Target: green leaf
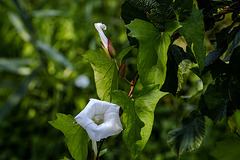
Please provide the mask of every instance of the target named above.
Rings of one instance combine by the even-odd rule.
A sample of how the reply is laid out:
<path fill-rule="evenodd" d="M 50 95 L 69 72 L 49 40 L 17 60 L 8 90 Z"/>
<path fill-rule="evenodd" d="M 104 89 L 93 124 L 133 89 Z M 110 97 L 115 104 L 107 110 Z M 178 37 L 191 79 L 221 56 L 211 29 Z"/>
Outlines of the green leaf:
<path fill-rule="evenodd" d="M 205 135 L 205 120 L 203 116 L 201 115 L 196 111 L 192 111 L 188 117 L 184 119 L 183 118 L 182 124 L 183 126 L 173 131 L 170 131 L 168 137 L 168 142 L 167 142 L 170 147 L 178 156 L 182 154 L 185 151 L 191 151 L 196 149 L 199 148 Z"/>
<path fill-rule="evenodd" d="M 59 129 L 65 136 L 67 140 L 67 145 L 70 152 L 72 156 L 75 160 L 85 160 L 87 159 L 88 151 L 88 140 L 89 140 L 88 136 L 86 132 L 81 126 L 77 124 L 73 124 L 73 123 L 75 120 L 73 116 L 71 115 L 67 115 L 59 113 L 56 114 L 57 118 L 55 121 L 49 121 L 50 124 L 57 129 Z"/>
<path fill-rule="evenodd" d="M 225 101 L 229 100 L 228 99 L 228 91 L 227 87 L 222 87 L 221 85 L 215 84 L 210 84 L 207 89 L 204 95 L 204 99 L 209 109 L 212 109 L 222 105 L 226 103 Z M 224 84 L 226 84 L 225 82 Z"/>
<path fill-rule="evenodd" d="M 132 20 L 137 19 L 141 19 L 147 21 L 148 21 L 148 19 L 146 13 L 147 12 L 156 7 L 157 3 L 155 0 L 145 0 L 141 1 L 137 0 L 125 0 L 121 7 L 122 9 L 121 16 L 123 19 L 125 24 L 129 24 Z"/>
<path fill-rule="evenodd" d="M 171 94 L 175 95 L 178 88 L 178 69 L 179 64 L 185 59 L 191 59 L 192 61 L 192 57 L 188 54 L 180 47 L 176 45 L 170 45 L 168 51 L 167 69 L 166 78 L 164 83 L 161 89 L 161 91 L 173 93 Z"/>
<path fill-rule="evenodd" d="M 140 19 L 146 21 L 148 21 L 155 25 L 159 30 L 163 31 L 165 28 L 165 23 L 172 20 L 174 15 L 172 7 L 173 0 L 156 1 L 158 0 L 140 0 L 142 1 L 136 0 L 125 0 L 125 1 L 122 5 L 122 9 L 121 16 L 125 23 L 125 24 L 129 24 L 132 20 L 136 19 Z"/>
<path fill-rule="evenodd" d="M 174 5 L 173 3 L 173 8 L 175 13 L 178 20 L 179 21 L 183 21 L 188 17 L 190 16 L 192 10 L 193 0 L 175 0 Z"/>
<path fill-rule="evenodd" d="M 240 155 L 239 149 L 240 147 L 240 142 L 239 138 L 235 137 L 229 137 L 231 138 L 226 138 L 225 140 L 218 142 L 217 143 L 216 147 L 211 153 L 211 155 L 215 157 L 218 160 L 232 160 L 239 159 Z"/>
<path fill-rule="evenodd" d="M 146 12 L 153 8 L 152 7 L 151 2 L 150 5 L 145 4 L 146 2 L 147 1 L 143 1 L 139 2 L 138 0 L 125 0 L 121 7 L 121 16 L 125 24 L 129 24 L 132 20 L 137 19 L 141 19 L 146 21 L 150 21 L 149 20 L 147 17 Z M 135 37 L 132 37 L 128 36 L 128 39 L 130 43 L 130 45 L 138 45 L 138 42 Z M 127 30 L 127 33 L 129 33 L 129 30 Z"/>
<path fill-rule="evenodd" d="M 212 119 L 214 123 L 221 120 L 226 114 L 229 100 L 228 95 L 228 81 L 221 82 L 220 83 L 218 79 L 213 86 L 213 84 L 209 84 L 207 89 L 201 99 L 199 103 L 199 109 L 200 109 L 202 114 L 207 116 L 211 119 Z"/>
<path fill-rule="evenodd" d="M 38 74 L 41 68 L 41 66 L 39 67 L 37 67 L 32 73 L 22 80 L 22 81 L 18 86 L 14 92 L 9 96 L 7 100 L 3 106 L 1 111 L 0 112 L 0 120 L 1 120 L 10 112 L 12 108 L 18 104 L 24 97 L 28 90 L 28 87 L 30 83 Z"/>
<path fill-rule="evenodd" d="M 136 47 L 135 44 L 134 46 L 130 46 L 121 51 L 117 56 L 117 59 L 121 66 L 122 63 L 122 59 L 127 55 L 125 54 L 129 53 L 129 51 Z"/>
<path fill-rule="evenodd" d="M 228 117 L 227 120 L 228 127 L 232 133 L 234 133 L 238 134 L 238 127 L 236 122 L 234 118 L 236 117 Z"/>
<path fill-rule="evenodd" d="M 204 99 L 209 109 L 212 109 L 222 105 L 226 103 L 227 102 L 224 102 L 228 100 L 228 96 L 227 87 L 225 86 L 219 87 L 221 86 L 214 84 L 216 85 L 210 84 L 207 89 L 204 95 Z"/>
<path fill-rule="evenodd" d="M 204 91 L 203 95 L 200 100 L 198 107 L 202 114 L 208 116 L 215 123 L 223 118 L 226 114 L 228 109 L 229 101 L 229 77 L 229 65 L 219 59 L 214 62 L 209 65 L 209 66 L 205 67 L 201 75 L 200 76 L 202 80 L 204 86 L 203 87 L 203 91 Z"/>
<path fill-rule="evenodd" d="M 139 94 L 137 97 L 132 100 L 127 96 L 127 94 L 121 91 L 117 91 L 113 92 L 113 103 L 115 103 L 122 107 L 123 111 L 123 116 L 122 121 L 126 128 L 123 132 L 123 139 L 128 148 L 131 152 L 134 158 L 138 158 L 137 157 L 141 152 L 144 148 L 151 134 L 154 118 L 154 112 L 156 105 L 160 98 L 167 94 L 158 90 L 158 86 L 154 85 L 155 86 L 148 86 L 144 88 L 143 89 Z"/>
<path fill-rule="evenodd" d="M 111 93 L 118 88 L 117 69 L 115 65 L 116 65 L 113 59 L 111 60 L 108 58 L 107 57 L 103 50 L 102 49 L 100 50 L 90 50 L 85 54 L 83 54 L 83 57 L 87 59 L 90 62 L 94 72 L 95 81 L 96 85 L 97 93 L 99 97 L 101 100 L 110 102 L 111 100 Z"/>
<path fill-rule="evenodd" d="M 137 64 L 138 70 L 142 84 L 145 86 L 153 84 L 159 84 L 160 86 L 161 87 L 165 80 L 167 66 L 166 68 L 167 60 L 167 55 L 168 47 L 170 44 L 170 37 L 175 30 L 181 26 L 176 22 L 171 22 L 171 30 L 166 28 L 167 32 L 161 32 L 152 24 L 148 22 L 141 20 L 137 19 L 133 21 L 132 20 L 131 24 L 127 25 L 127 28 L 131 30 L 130 35 L 135 37 L 139 40 L 139 44 L 138 63 Z"/>
<path fill-rule="evenodd" d="M 140 147 L 141 150 L 143 150 L 151 134 L 153 125 L 154 118 L 154 114 L 155 108 L 160 98 L 161 98 L 167 94 L 168 93 L 159 91 L 158 86 L 154 85 L 152 85 L 150 86 L 144 87 L 137 97 L 135 99 L 135 106 L 137 113 L 137 114 L 142 122 L 145 124 L 143 128 L 141 130 L 141 134 L 142 140 L 137 142 L 137 143 Z"/>
<path fill-rule="evenodd" d="M 100 151 L 99 157 L 100 157 L 106 153 L 107 153 L 108 150 L 106 149 L 104 149 Z"/>
<path fill-rule="evenodd" d="M 155 5 L 156 8 L 155 9 L 151 9 L 147 14 L 148 19 L 152 22 L 151 23 L 155 25 L 160 31 L 164 31 L 166 22 L 173 19 L 174 13 L 172 7 L 173 0 L 165 0 L 163 1 L 157 1 L 158 5 Z"/>
<path fill-rule="evenodd" d="M 206 53 L 206 47 L 204 43 L 204 33 L 205 35 L 204 28 L 204 24 L 202 11 L 198 10 L 194 7 L 193 6 L 191 16 L 188 17 L 185 21 L 181 22 L 182 28 L 179 29 L 180 34 L 186 39 L 188 46 L 191 50 L 194 55 L 199 66 L 200 72 L 203 70 L 205 61 Z"/>
<path fill-rule="evenodd" d="M 217 48 L 225 48 L 225 51 L 228 47 L 228 44 L 232 41 L 234 40 L 235 36 L 239 30 L 239 25 L 238 27 L 234 27 L 235 23 L 233 23 L 227 27 L 222 29 L 221 31 L 216 33 L 216 36 Z M 234 49 L 232 48 L 230 47 L 230 49 Z"/>
<path fill-rule="evenodd" d="M 213 15 L 218 13 L 218 9 L 223 8 L 226 6 L 227 6 L 231 5 L 232 1 L 227 1 L 215 0 L 217 1 L 209 0 L 198 0 L 197 3 L 199 9 L 202 10 L 203 10 L 204 17 L 205 31 L 207 31 L 214 27 L 215 22 L 221 17 L 219 15 L 218 18 L 214 17 Z"/>
<path fill-rule="evenodd" d="M 229 126 L 230 130 L 234 133 L 239 134 L 240 124 L 240 110 L 236 110 L 232 116 L 230 118 L 234 119 L 233 120 L 233 123 L 236 123 L 232 125 L 232 127 Z"/>
<path fill-rule="evenodd" d="M 118 90 L 119 91 L 114 91 L 112 95 L 113 100 L 112 102 L 116 104 L 120 105 L 123 110 L 122 118 L 122 122 L 125 129 L 123 130 L 122 135 L 124 141 L 127 147 L 131 152 L 134 158 L 135 158 L 139 155 L 141 151 L 141 147 L 137 144 L 137 141 L 141 141 L 142 139 L 141 134 L 140 136 L 141 129 L 144 125 L 144 124 L 139 118 L 136 112 L 134 101 L 129 98 L 125 92 Z"/>

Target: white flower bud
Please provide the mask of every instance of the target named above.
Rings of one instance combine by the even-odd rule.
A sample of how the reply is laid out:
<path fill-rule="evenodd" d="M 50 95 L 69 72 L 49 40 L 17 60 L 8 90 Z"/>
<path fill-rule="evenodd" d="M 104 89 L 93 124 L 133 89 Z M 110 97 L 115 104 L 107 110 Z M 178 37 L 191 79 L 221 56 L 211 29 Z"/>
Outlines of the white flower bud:
<path fill-rule="evenodd" d="M 98 32 L 101 40 L 103 44 L 106 49 L 108 48 L 108 39 L 105 35 L 103 31 L 104 30 L 108 29 L 106 28 L 108 27 L 104 24 L 100 23 L 95 23 L 94 25 Z"/>

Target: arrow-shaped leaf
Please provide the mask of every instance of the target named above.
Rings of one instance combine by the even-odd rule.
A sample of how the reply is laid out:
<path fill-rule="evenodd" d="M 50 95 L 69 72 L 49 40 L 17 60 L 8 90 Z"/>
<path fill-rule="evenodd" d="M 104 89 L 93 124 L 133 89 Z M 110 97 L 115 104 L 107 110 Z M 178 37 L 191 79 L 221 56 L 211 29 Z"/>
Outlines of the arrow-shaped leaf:
<path fill-rule="evenodd" d="M 166 28 L 165 32 L 160 32 L 154 25 L 149 22 L 144 21 L 142 20 L 136 19 L 130 23 L 127 27 L 127 28 L 131 30 L 130 34 L 128 35 L 135 37 L 136 37 L 139 42 L 139 46 L 138 61 L 137 66 L 141 81 L 144 86 L 151 85 L 158 85 L 162 86 L 165 80 L 167 67 L 166 68 L 167 60 L 167 55 L 168 47 L 170 44 L 170 37 L 174 31 L 180 27 L 179 23 L 175 21 L 170 23 L 166 24 Z"/>
<path fill-rule="evenodd" d="M 75 120 L 73 116 L 69 115 L 61 114 L 62 113 L 57 113 L 57 119 L 54 121 L 49 121 L 50 124 L 57 129 L 59 129 L 65 136 L 67 140 L 67 145 L 70 152 L 72 156 L 75 160 L 85 160 L 87 159 L 88 151 L 88 140 L 89 140 L 88 136 L 86 132 L 81 126 L 77 124 L 73 124 L 73 123 Z"/>
<path fill-rule="evenodd" d="M 151 134 L 154 118 L 154 112 L 156 105 L 160 98 L 164 96 L 166 93 L 159 91 L 158 86 L 154 85 L 150 86 L 148 86 L 144 88 L 134 100 L 130 99 L 127 95 L 127 94 L 121 91 L 114 91 L 113 94 L 113 103 L 115 103 L 122 107 L 123 111 L 123 116 L 122 121 L 126 128 L 123 132 L 123 139 L 128 148 L 131 152 L 134 158 L 137 158 L 141 152 L 144 148 Z"/>
<path fill-rule="evenodd" d="M 111 98 L 111 94 L 113 90 L 116 90 L 118 85 L 117 72 L 117 68 L 116 68 L 114 60 L 110 60 L 105 54 L 103 50 L 102 49 L 100 50 L 90 50 L 85 54 L 83 54 L 83 57 L 87 59 L 90 62 L 94 72 L 95 81 L 96 85 L 97 93 L 99 97 L 101 100 L 110 102 Z"/>

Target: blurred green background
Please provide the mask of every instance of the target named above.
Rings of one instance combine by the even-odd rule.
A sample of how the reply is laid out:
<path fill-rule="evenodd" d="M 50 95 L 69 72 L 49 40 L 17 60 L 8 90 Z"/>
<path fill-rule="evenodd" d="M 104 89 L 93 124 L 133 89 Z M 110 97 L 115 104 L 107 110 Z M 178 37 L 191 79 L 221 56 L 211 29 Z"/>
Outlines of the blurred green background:
<path fill-rule="evenodd" d="M 55 1 L 41 0 L 29 0 L 25 1 L 9 0 L 0 0 L 0 12 L 1 16 L 0 21 L 0 160 L 45 160 L 60 159 L 66 157 L 71 158 L 66 146 L 66 140 L 61 132 L 51 126 L 48 121 L 55 120 L 56 113 L 72 114 L 74 116 L 82 110 L 88 102 L 89 98 L 97 98 L 94 82 L 93 72 L 89 63 L 80 56 L 88 50 L 101 47 L 99 43 L 100 39 L 97 32 L 94 27 L 93 23 L 100 22 L 105 23 L 108 27 L 106 34 L 111 40 L 118 53 L 129 45 L 126 34 L 126 29 L 120 16 L 122 0 L 59 0 Z M 158 104 L 156 109 L 154 127 L 151 137 L 139 159 L 148 160 L 172 160 L 176 159 L 176 155 L 167 147 L 167 133 L 171 130 L 176 129 L 179 124 L 184 114 L 185 115 L 191 110 L 197 108 L 197 100 L 194 100 L 190 103 L 183 100 L 175 98 L 170 95 L 166 95 Z M 206 138 L 199 150 L 189 153 L 185 153 L 181 159 L 191 160 L 214 159 L 209 153 L 214 149 L 216 140 L 220 140 L 224 137 L 229 134 L 226 124 L 226 119 L 214 126 L 211 121 L 207 119 L 206 129 L 207 127 Z M 119 159 L 124 160 L 130 158 L 130 154 L 126 148 L 120 135 L 109 138 L 104 142 L 103 149 L 108 147 L 108 152 L 104 155 L 102 159 Z M 196 94 L 201 88 L 201 83 L 198 78 L 188 71 L 183 73 L 182 95 L 189 96 Z M 136 60 L 129 56 L 126 61 L 134 65 Z M 88 80 L 80 80 L 80 85 L 76 84 L 76 78 L 80 76 Z M 84 81 L 87 85 L 81 85 Z M 89 156 L 91 151 L 89 147 Z"/>

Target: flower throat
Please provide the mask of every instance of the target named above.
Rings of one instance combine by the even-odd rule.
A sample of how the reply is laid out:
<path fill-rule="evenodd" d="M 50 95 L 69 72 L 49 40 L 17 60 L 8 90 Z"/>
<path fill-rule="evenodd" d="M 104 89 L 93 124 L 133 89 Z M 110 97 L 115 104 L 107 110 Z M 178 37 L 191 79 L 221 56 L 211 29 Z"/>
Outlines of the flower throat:
<path fill-rule="evenodd" d="M 97 114 L 93 117 L 92 121 L 93 120 L 95 124 L 99 125 L 103 123 L 104 121 L 104 114 Z"/>

